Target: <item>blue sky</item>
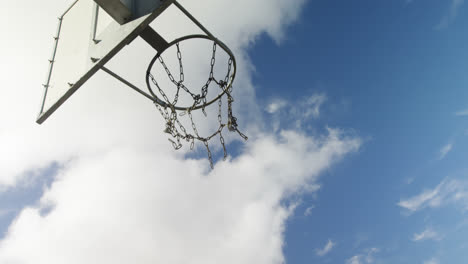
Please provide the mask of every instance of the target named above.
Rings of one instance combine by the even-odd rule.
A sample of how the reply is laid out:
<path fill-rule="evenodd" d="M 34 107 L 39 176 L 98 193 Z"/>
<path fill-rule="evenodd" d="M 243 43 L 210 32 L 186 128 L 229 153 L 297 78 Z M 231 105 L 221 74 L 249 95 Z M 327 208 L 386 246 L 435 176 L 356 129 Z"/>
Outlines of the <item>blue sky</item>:
<path fill-rule="evenodd" d="M 321 117 L 311 121 L 312 127 L 337 126 L 352 130 L 366 139 L 360 153 L 328 171 L 318 196 L 302 196 L 303 203 L 288 224 L 285 252 L 289 263 L 341 263 L 372 248 L 380 249 L 375 255 L 376 263 L 422 263 L 433 258 L 441 263 L 464 263 L 468 257 L 467 248 L 466 203 L 444 203 L 436 208 L 426 208 L 410 213 L 398 205 L 400 200 L 419 194 L 427 189 L 433 189 L 444 180 L 455 179 L 463 182 L 466 194 L 468 139 L 468 116 L 459 113 L 468 108 L 467 70 L 468 66 L 466 5 L 460 4 L 455 16 L 450 1 L 415 1 L 408 3 L 401 1 L 309 1 L 302 12 L 300 21 L 289 28 L 287 38 L 279 47 L 267 37 L 263 37 L 251 52 L 257 70 L 254 80 L 263 88 L 259 94 L 267 103 L 272 97 L 298 101 L 305 95 L 317 93 L 325 94 L 328 100 L 321 110 Z M 413 235 L 428 229 L 435 231 L 438 238 L 425 241 L 412 241 Z M 329 253 L 321 257 L 315 254 L 314 248 L 323 248 L 330 238 L 336 245 Z M 306 217 L 304 212 L 309 206 L 315 206 Z M 438 27 L 439 23 L 448 19 L 449 24 Z M 447 151 L 441 155 L 445 146 Z"/>
<path fill-rule="evenodd" d="M 235 85 L 235 111 L 242 129 L 251 138 L 245 143 L 234 137 L 226 136 L 230 156 L 226 162 L 216 160 L 215 169 L 209 170 L 203 147 L 194 152 L 173 151 L 161 131 L 165 123 L 156 121 L 154 107 L 126 88 L 120 88 L 115 81 L 99 74 L 44 126 L 35 125 L 33 115 L 40 93 L 37 88 L 43 80 L 44 69 L 57 16 L 64 10 L 51 0 L 25 10 L 25 4 L 15 2 L 8 14 L 24 9 L 27 19 L 9 31 L 17 42 L 3 43 L 0 50 L 12 66 L 3 66 L 4 100 L 0 99 L 0 159 L 0 257 L 0 262 L 13 263 L 127 263 L 137 260 L 141 263 L 219 263 L 292 264 L 310 263 L 371 264 L 376 263 L 464 264 L 468 258 L 468 76 L 467 3 L 463 0 L 355 0 L 280 0 L 236 1 L 206 0 L 200 3 L 180 1 L 235 51 L 239 69 Z M 142 40 L 137 40 L 108 64 L 140 86 L 139 80 L 154 52 Z M 220 20 L 219 13 L 228 7 L 232 9 Z M 214 157 L 221 157 L 222 152 L 214 147 Z M 35 36 L 36 42 L 27 41 L 27 36 Z M 181 25 L 174 23 L 169 32 Z M 23 89 L 5 89 L 16 85 Z"/>

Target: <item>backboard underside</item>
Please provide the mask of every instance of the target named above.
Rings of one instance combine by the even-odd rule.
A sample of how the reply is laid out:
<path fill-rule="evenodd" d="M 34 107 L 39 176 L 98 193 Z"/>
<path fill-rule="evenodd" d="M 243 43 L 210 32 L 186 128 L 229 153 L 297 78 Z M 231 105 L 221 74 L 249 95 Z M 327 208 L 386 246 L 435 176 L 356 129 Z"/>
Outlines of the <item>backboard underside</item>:
<path fill-rule="evenodd" d="M 100 69 L 115 55 L 128 44 L 144 32 L 151 32 L 149 25 L 153 20 L 176 0 L 139 0 L 146 3 L 152 2 L 154 10 L 147 15 L 140 14 L 150 8 L 147 4 L 142 11 L 141 7 L 139 13 L 134 14 L 137 18 L 121 25 L 100 7 L 95 3 L 104 2 L 110 4 L 120 0 L 77 0 L 60 18 L 52 56 L 46 82 L 44 86 L 44 95 L 37 123 L 41 124 L 90 78 Z M 130 3 L 138 0 L 125 0 L 125 5 Z M 112 16 L 116 16 L 120 12 L 113 12 Z M 137 6 L 133 2 L 133 7 Z M 101 26 L 103 30 L 98 30 Z"/>

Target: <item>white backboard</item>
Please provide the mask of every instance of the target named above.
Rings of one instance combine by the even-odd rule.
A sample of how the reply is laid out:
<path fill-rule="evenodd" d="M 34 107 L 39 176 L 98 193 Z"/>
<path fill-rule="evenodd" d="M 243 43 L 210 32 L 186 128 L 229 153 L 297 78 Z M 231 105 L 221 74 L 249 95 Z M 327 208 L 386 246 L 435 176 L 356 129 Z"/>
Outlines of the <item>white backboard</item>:
<path fill-rule="evenodd" d="M 44 87 L 44 94 L 37 123 L 41 124 L 109 60 L 144 31 L 153 20 L 176 0 L 127 0 L 122 2 L 116 0 L 78 0 L 59 18 L 59 24 L 55 41 L 48 74 Z M 128 4 L 132 4 L 133 10 L 139 10 L 135 15 L 137 18 L 127 23 L 122 24 L 114 19 L 100 7 L 96 3 L 113 5 L 111 4 L 116 2 Z M 115 16 L 122 13 L 123 8 L 111 14 Z M 141 13 L 149 10 L 151 12 L 145 15 Z M 138 2 L 145 3 L 141 5 L 137 5 Z M 136 9 L 135 6 L 141 7 Z"/>

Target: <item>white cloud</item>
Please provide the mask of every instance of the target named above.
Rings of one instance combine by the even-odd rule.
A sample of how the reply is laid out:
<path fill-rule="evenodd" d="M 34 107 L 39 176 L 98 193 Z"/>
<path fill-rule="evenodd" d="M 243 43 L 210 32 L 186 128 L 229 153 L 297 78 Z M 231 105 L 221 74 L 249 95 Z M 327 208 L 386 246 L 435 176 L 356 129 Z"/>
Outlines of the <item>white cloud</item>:
<path fill-rule="evenodd" d="M 305 0 L 216 1 L 180 1 L 218 37 L 226 42 L 237 55 L 238 77 L 235 83 L 235 106 L 241 126 L 250 128 L 251 140 L 239 150 L 239 156 L 220 163 L 211 171 L 204 156 L 201 160 L 185 159 L 185 151 L 174 152 L 162 131 L 165 125 L 151 103 L 104 74 L 97 74 L 42 126 L 35 125 L 34 120 L 52 39 L 44 36 L 53 35 L 57 21 L 56 0 L 26 3 L 19 1 L 7 6 L 6 14 L 22 13 L 25 19 L 11 26 L 9 15 L 0 17 L 0 29 L 13 40 L 1 43 L 0 54 L 9 64 L 0 66 L 3 72 L 0 102 L 0 161 L 0 185 L 7 189 L 16 186 L 29 174 L 40 175 L 41 170 L 56 162 L 62 166 L 50 188 L 46 189 L 37 207 L 24 208 L 11 225 L 5 238 L 0 241 L 0 263 L 12 264 L 101 263 L 219 263 L 220 259 L 227 263 L 283 263 L 284 224 L 294 208 L 283 205 L 282 201 L 297 192 L 314 192 L 319 174 L 349 153 L 357 150 L 361 143 L 359 139 L 348 137 L 337 129 L 329 129 L 327 134 L 313 137 L 294 130 L 283 130 L 275 134 L 262 130 L 261 110 L 257 106 L 254 87 L 251 82 L 252 67 L 247 50 L 264 31 L 279 42 L 285 37 L 284 30 L 297 17 Z M 138 38 L 107 66 L 143 88 L 141 74 L 146 72 L 146 63 L 134 63 L 149 60 L 155 52 Z M 169 11 L 154 25 L 160 33 L 175 34 L 182 22 L 167 23 L 174 11 Z M 210 127 L 210 122 L 202 122 L 200 127 Z M 232 137 L 226 136 L 227 141 L 233 141 Z"/>
<path fill-rule="evenodd" d="M 350 258 L 345 262 L 348 264 L 360 264 L 364 263 L 362 261 L 362 255 L 356 255 Z"/>
<path fill-rule="evenodd" d="M 323 256 L 329 253 L 336 245 L 333 241 L 329 239 L 324 248 L 316 250 L 316 254 L 319 256 Z"/>
<path fill-rule="evenodd" d="M 405 200 L 401 200 L 398 204 L 399 206 L 407 209 L 411 211 L 416 211 L 430 204 L 437 205 L 437 201 L 436 203 L 430 201 L 436 201 L 440 191 L 440 186 L 437 186 L 435 189 L 431 190 L 424 191 L 424 192 L 418 195 L 411 198 Z"/>
<path fill-rule="evenodd" d="M 312 211 L 315 207 L 313 204 L 312 206 L 311 206 L 307 208 L 306 209 L 304 212 L 304 216 L 307 216 L 311 215 Z"/>
<path fill-rule="evenodd" d="M 287 106 L 287 102 L 284 100 L 280 99 L 276 99 L 269 103 L 265 110 L 269 113 L 271 114 L 275 113 L 280 110 L 286 106 Z"/>
<path fill-rule="evenodd" d="M 313 93 L 312 95 L 306 96 L 293 104 L 294 106 L 289 109 L 288 116 L 289 120 L 296 120 L 294 125 L 296 129 L 303 129 L 306 123 L 312 119 L 316 119 L 320 117 L 322 105 L 326 102 L 327 98 L 325 94 L 321 93 Z"/>
<path fill-rule="evenodd" d="M 278 139 L 267 137 L 249 144 L 245 154 L 235 160 L 219 163 L 213 171 L 205 175 L 205 161 L 185 161 L 171 158 L 163 153 L 142 152 L 131 148 L 118 148 L 109 152 L 75 160 L 62 172 L 59 178 L 44 195 L 39 208 L 26 208 L 9 229 L 7 238 L 0 243 L 0 263 L 66 263 L 126 263 L 134 261 L 141 263 L 219 263 L 220 257 L 227 263 L 283 263 L 282 251 L 284 224 L 291 212 L 289 208 L 282 207 L 280 202 L 290 195 L 304 189 L 304 184 L 313 183 L 321 171 L 330 166 L 332 161 L 357 147 L 357 142 L 343 141 L 332 132 L 327 140 L 319 141 L 290 131 L 283 132 Z M 49 214 L 41 216 L 41 208 L 53 206 Z"/>
<path fill-rule="evenodd" d="M 318 118 L 320 115 L 320 110 L 323 104 L 326 102 L 327 98 L 325 94 L 321 93 L 315 93 L 313 94 L 302 98 L 296 102 L 289 104 L 283 99 L 275 99 L 271 101 L 268 105 L 265 110 L 270 114 L 275 113 L 281 109 L 285 108 L 285 107 L 289 106 L 289 116 L 292 114 L 295 118 L 300 119 L 306 120 L 310 118 Z"/>
<path fill-rule="evenodd" d="M 459 111 L 454 114 L 457 116 L 468 116 L 468 109 L 464 109 L 464 110 Z"/>
<path fill-rule="evenodd" d="M 435 26 L 435 29 L 438 30 L 446 28 L 457 18 L 460 9 L 463 5 L 464 4 L 464 0 L 452 0 L 449 9 L 448 13 L 442 17 L 441 21 Z"/>
<path fill-rule="evenodd" d="M 448 153 L 452 150 L 453 146 L 453 144 L 452 143 L 448 143 L 448 144 L 442 147 L 439 152 L 439 159 L 441 159 L 445 158 Z"/>
<path fill-rule="evenodd" d="M 427 228 L 427 229 L 420 233 L 415 233 L 412 240 L 416 242 L 418 241 L 431 240 L 435 240 L 439 239 L 439 234 L 430 228 Z"/>
<path fill-rule="evenodd" d="M 424 264 L 439 264 L 440 263 L 437 259 L 433 258 L 432 259 L 425 261 L 424 260 Z"/>
<path fill-rule="evenodd" d="M 300 99 L 288 102 L 282 99 L 274 99 L 270 101 L 265 109 L 268 113 L 273 114 L 274 119 L 269 122 L 273 131 L 277 131 L 282 127 L 292 127 L 295 129 L 306 130 L 311 127 L 311 120 L 320 118 L 322 106 L 327 100 L 327 96 L 323 93 L 313 93 L 309 95 L 303 95 Z"/>
<path fill-rule="evenodd" d="M 1 43 L 0 53 L 5 60 L 12 61 L 9 65 L 0 66 L 4 73 L 2 80 L 4 84 L 0 101 L 0 121 L 2 125 L 0 129 L 0 156 L 5 165 L 0 166 L 0 185 L 12 186 L 28 173 L 43 168 L 51 161 L 65 162 L 72 157 L 125 142 L 132 144 L 136 141 L 133 137 L 138 130 L 139 144 L 159 144 L 168 141 L 162 136 L 156 139 L 156 131 L 160 131 L 162 120 L 152 104 L 142 97 L 101 72 L 95 76 L 42 126 L 35 125 L 34 120 L 42 93 L 41 84 L 43 84 L 52 43 L 52 38 L 57 25 L 57 15 L 63 12 L 63 5 L 56 9 L 57 4 L 50 0 L 26 7 L 24 3 L 18 2 L 8 7 L 8 13 L 19 13 L 19 10 L 26 10 L 28 19 L 15 24 L 15 28 L 9 26 L 9 16 L 2 17 L 1 29 L 15 41 Z M 259 35 L 266 32 L 279 41 L 283 38 L 283 31 L 288 24 L 296 19 L 305 0 L 286 1 L 282 0 L 266 1 L 227 1 L 205 0 L 202 4 L 189 1 L 182 1 L 186 8 L 202 21 L 216 36 L 225 41 L 237 55 L 238 77 L 235 82 L 234 93 L 236 101 L 233 109 L 238 112 L 240 125 L 256 123 L 259 113 L 255 99 L 255 90 L 250 81 L 250 77 L 253 67 L 248 57 L 247 50 Z M 122 51 L 117 58 L 105 65 L 144 89 L 145 84 L 142 73 L 146 72 L 147 62 L 155 53 L 143 40 L 137 39 L 134 43 Z M 186 21 L 182 19 L 170 20 L 176 9 L 170 9 L 152 25 L 163 35 L 173 37 L 180 31 L 186 32 Z M 225 13 L 221 22 L 219 16 L 220 10 L 231 10 Z M 11 89 L 8 87 L 16 87 L 20 79 L 21 89 Z M 207 62 L 208 58 L 199 58 L 199 62 Z M 238 13 L 243 13 L 243 20 L 238 19 Z M 30 32 L 34 35 L 25 35 L 20 32 Z M 257 9 L 265 11 L 259 16 Z M 187 75 L 191 72 L 186 68 Z"/>
<path fill-rule="evenodd" d="M 365 259 L 367 263 L 374 263 L 375 259 L 375 254 L 379 252 L 380 250 L 377 248 L 372 248 L 367 250 L 365 251 L 367 251 L 367 255 L 366 255 Z"/>
<path fill-rule="evenodd" d="M 363 253 L 355 255 L 350 258 L 346 260 L 346 264 L 363 264 L 365 263 L 370 264 L 375 263 L 375 254 L 377 254 L 380 250 L 377 248 L 371 248 L 370 249 L 366 249 Z"/>
<path fill-rule="evenodd" d="M 318 118 L 320 114 L 320 108 L 327 98 L 324 94 L 313 94 L 304 100 L 301 104 L 304 105 L 305 110 L 304 114 L 304 118 L 308 118 L 311 116 L 315 118 Z"/>
<path fill-rule="evenodd" d="M 438 185 L 433 189 L 426 190 L 419 194 L 409 198 L 405 199 L 401 199 L 398 205 L 412 212 L 418 211 L 425 208 L 437 208 L 441 206 L 446 205 L 450 203 L 460 204 L 463 210 L 468 210 L 468 190 L 467 185 L 464 181 L 454 180 L 449 180 L 445 179 Z"/>

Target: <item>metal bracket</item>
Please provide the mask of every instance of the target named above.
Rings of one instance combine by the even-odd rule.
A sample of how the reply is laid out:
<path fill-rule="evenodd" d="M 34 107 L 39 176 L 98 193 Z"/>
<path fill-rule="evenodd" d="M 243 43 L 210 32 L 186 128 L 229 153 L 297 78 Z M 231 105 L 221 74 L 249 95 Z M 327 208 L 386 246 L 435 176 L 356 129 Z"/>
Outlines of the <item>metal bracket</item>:
<path fill-rule="evenodd" d="M 132 17 L 132 13 L 131 11 L 125 4 L 118 0 L 93 0 L 102 8 L 116 21 L 121 25 L 122 25 L 130 21 Z"/>
<path fill-rule="evenodd" d="M 149 26 L 148 26 L 140 33 L 140 37 L 142 38 L 157 51 L 160 52 L 166 49 L 169 45 L 167 41 L 153 29 Z"/>
<path fill-rule="evenodd" d="M 166 103 L 157 98 L 155 98 L 137 87 L 120 76 L 107 68 L 104 66 L 102 66 L 101 69 L 108 74 L 121 82 L 134 90 L 140 94 L 144 96 L 153 102 L 156 102 L 161 105 L 166 105 Z"/>

